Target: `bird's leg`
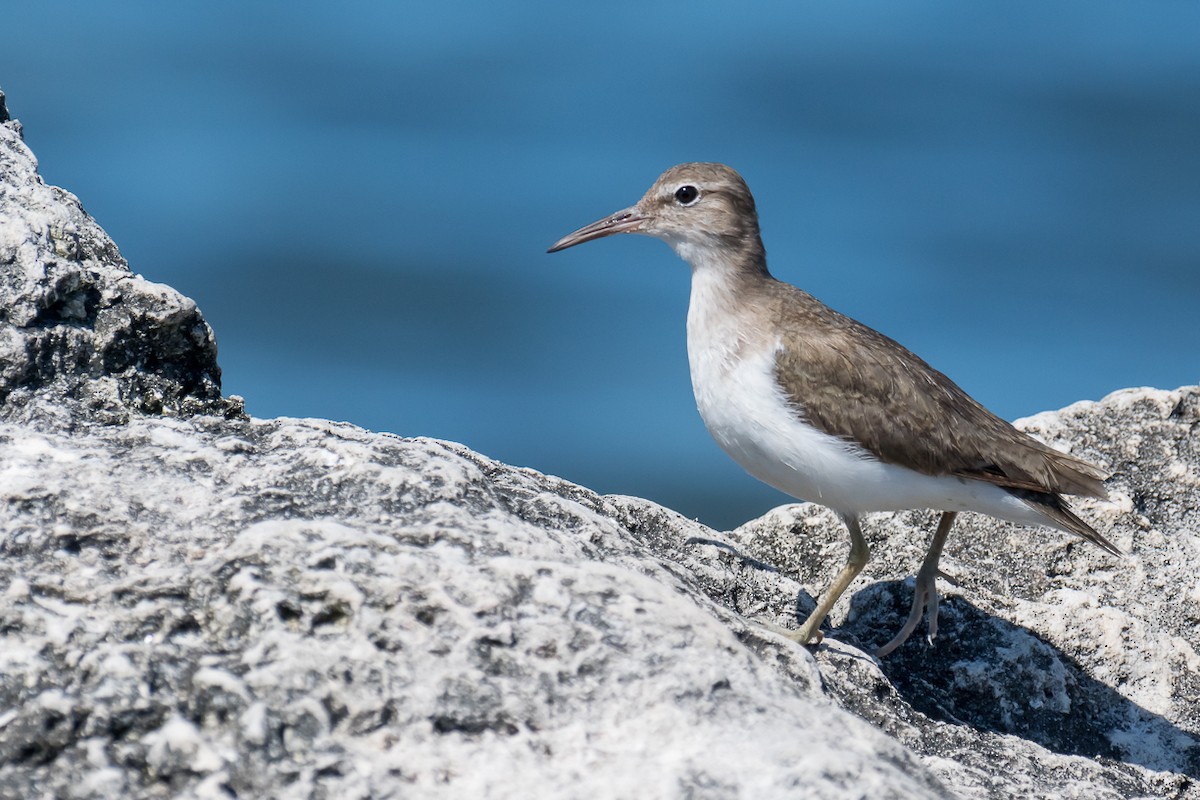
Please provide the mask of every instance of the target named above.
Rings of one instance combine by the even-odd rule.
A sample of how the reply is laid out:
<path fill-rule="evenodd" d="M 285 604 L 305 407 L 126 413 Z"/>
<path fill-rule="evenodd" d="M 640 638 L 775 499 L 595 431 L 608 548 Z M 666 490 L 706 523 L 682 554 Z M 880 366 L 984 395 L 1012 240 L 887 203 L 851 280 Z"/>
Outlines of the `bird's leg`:
<path fill-rule="evenodd" d="M 885 656 L 903 644 L 916 628 L 924 611 L 928 608 L 928 639 L 931 643 L 936 636 L 939 598 L 936 587 L 936 581 L 939 574 L 938 563 L 943 547 L 958 512 L 946 511 L 942 515 L 929 549 L 917 574 L 911 611 L 903 627 L 890 642 L 879 648 L 875 654 L 877 658 Z"/>
<path fill-rule="evenodd" d="M 814 640 L 819 643 L 822 637 L 819 628 L 833 606 L 852 581 L 861 571 L 868 561 L 870 556 L 869 547 L 862 533 L 857 517 L 847 514 L 843 518 L 851 537 L 851 545 L 848 561 L 830 585 L 816 608 L 803 624 L 799 630 L 788 634 L 788 637 L 802 644 L 806 644 Z"/>

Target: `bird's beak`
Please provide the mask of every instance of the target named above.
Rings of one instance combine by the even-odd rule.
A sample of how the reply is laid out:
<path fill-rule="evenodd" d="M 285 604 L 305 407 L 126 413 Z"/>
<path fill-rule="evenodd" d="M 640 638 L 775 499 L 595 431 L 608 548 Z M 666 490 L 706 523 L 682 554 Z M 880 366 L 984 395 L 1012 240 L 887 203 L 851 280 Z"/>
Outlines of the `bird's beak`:
<path fill-rule="evenodd" d="M 583 227 L 563 237 L 547 250 L 549 254 L 589 241 L 614 234 L 623 233 L 634 233 L 640 231 L 646 219 L 636 206 L 632 206 Z"/>

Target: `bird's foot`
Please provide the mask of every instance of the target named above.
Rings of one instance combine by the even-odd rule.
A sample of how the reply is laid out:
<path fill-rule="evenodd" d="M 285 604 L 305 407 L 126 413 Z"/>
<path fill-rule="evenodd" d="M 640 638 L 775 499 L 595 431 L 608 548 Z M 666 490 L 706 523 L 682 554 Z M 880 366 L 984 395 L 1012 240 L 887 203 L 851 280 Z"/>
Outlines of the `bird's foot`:
<path fill-rule="evenodd" d="M 823 633 L 818 629 L 811 632 L 806 631 L 807 624 L 799 629 L 792 629 L 761 619 L 746 620 L 757 626 L 783 637 L 802 644 L 811 645 L 819 645 L 823 640 Z"/>
<path fill-rule="evenodd" d="M 928 610 L 927 639 L 931 645 L 936 636 L 938 624 L 938 611 L 939 597 L 936 586 L 936 580 L 939 573 L 936 569 L 928 570 L 923 568 L 917 575 L 912 606 L 909 615 L 904 625 L 894 638 L 875 652 L 876 657 L 884 657 L 902 645 L 911 635 L 919 623 L 924 612 Z"/>
<path fill-rule="evenodd" d="M 786 637 L 800 644 L 805 645 L 817 646 L 823 642 L 824 636 L 823 631 L 817 630 L 807 635 L 803 631 L 788 630 Z"/>
<path fill-rule="evenodd" d="M 953 576 L 944 572 L 940 568 L 937 572 L 937 576 L 951 585 L 958 588 L 961 585 L 959 580 Z"/>
<path fill-rule="evenodd" d="M 820 629 L 820 625 L 824 619 L 824 615 L 818 616 L 814 612 L 798 630 L 789 630 L 785 635 L 790 639 L 804 645 L 818 645 L 822 642 L 824 637 L 823 633 Z"/>

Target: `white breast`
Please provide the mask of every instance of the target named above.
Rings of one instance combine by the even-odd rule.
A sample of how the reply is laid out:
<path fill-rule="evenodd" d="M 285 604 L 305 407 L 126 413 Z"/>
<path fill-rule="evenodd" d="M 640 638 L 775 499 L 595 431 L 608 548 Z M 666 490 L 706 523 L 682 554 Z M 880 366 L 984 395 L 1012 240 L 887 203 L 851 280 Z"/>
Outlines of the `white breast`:
<path fill-rule="evenodd" d="M 694 270 L 687 326 L 689 358 L 693 388 L 700 416 L 717 443 L 751 475 L 794 497 L 820 503 L 844 514 L 917 508 L 979 511 L 1017 522 L 1044 523 L 1044 519 L 1023 502 L 991 484 L 952 477 L 932 477 L 901 467 L 885 464 L 858 445 L 820 431 L 803 420 L 803 411 L 788 402 L 774 375 L 775 359 L 781 339 L 761 334 L 752 319 L 735 312 L 729 288 L 719 270 Z"/>

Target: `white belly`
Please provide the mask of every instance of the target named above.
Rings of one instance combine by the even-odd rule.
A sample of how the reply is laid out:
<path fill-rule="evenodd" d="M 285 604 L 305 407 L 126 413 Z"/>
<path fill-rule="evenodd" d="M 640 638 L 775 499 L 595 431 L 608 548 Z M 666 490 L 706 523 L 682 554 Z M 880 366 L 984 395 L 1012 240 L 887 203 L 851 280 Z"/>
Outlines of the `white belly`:
<path fill-rule="evenodd" d="M 883 463 L 860 446 L 819 431 L 803 420 L 802 412 L 789 405 L 773 374 L 777 342 L 754 343 L 739 337 L 736 329 L 697 325 L 693 308 L 689 312 L 688 350 L 695 399 L 703 421 L 718 444 L 751 475 L 796 498 L 817 502 L 844 514 L 922 508 L 959 511 L 974 510 L 1019 523 L 1045 524 L 1047 520 L 1026 504 L 995 485 L 948 476 L 928 476 L 906 468 Z"/>

